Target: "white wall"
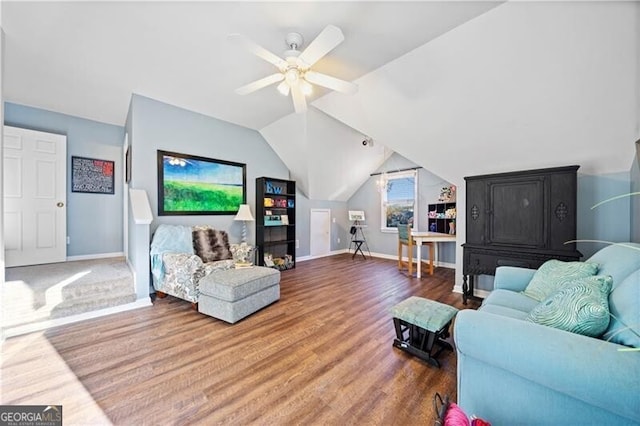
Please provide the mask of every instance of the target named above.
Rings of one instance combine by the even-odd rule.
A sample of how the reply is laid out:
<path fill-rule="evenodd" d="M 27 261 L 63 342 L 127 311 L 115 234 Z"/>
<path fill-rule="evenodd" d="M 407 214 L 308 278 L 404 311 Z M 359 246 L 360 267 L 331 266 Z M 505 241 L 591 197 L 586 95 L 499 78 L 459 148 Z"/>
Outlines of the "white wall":
<path fill-rule="evenodd" d="M 635 132 L 637 140 L 640 140 L 640 41 L 640 20 L 640 2 L 635 2 L 636 8 L 636 66 L 635 70 L 636 80 L 636 118 L 637 116 Z"/>
<path fill-rule="evenodd" d="M 360 87 L 358 94 L 348 99 L 331 94 L 314 102 L 314 106 L 348 125 L 381 141 L 395 151 L 458 186 L 459 194 L 464 194 L 464 176 L 486 173 L 576 164 L 581 165 L 580 172 L 594 175 L 629 171 L 633 142 L 637 133 L 637 5 L 631 2 L 510 2 L 500 6 L 367 75 L 357 81 Z M 464 241 L 464 215 L 458 219 L 459 241 Z M 465 211 L 464 197 L 458 197 L 458 210 Z M 461 283 L 461 267 L 459 263 L 456 282 Z"/>
<path fill-rule="evenodd" d="M 3 91 L 4 81 L 3 77 L 4 59 L 4 32 L 1 25 L 2 6 L 0 3 L 0 123 L 4 123 L 4 102 Z M 5 279 L 5 260 L 4 227 L 4 214 L 0 214 L 0 284 L 4 289 Z M 4 212 L 4 196 L 3 173 L 0 173 L 0 212 Z M 3 139 L 3 126 L 0 126 L 0 161 L 3 161 L 4 157 L 3 148 L 4 148 Z M 0 328 L 0 342 L 4 341 L 4 332 L 2 328 Z M 4 312 L 0 309 L 0 324 L 4 324 L 3 318 Z M 0 306 L 4 306 L 2 298 L 2 292 L 0 292 Z"/>
<path fill-rule="evenodd" d="M 291 179 L 296 180 L 299 190 L 311 200 L 347 201 L 353 194 L 369 177 L 369 173 L 384 161 L 385 153 L 383 145 L 377 142 L 363 146 L 364 135 L 311 107 L 306 114 L 290 114 L 259 131 L 291 171 Z"/>

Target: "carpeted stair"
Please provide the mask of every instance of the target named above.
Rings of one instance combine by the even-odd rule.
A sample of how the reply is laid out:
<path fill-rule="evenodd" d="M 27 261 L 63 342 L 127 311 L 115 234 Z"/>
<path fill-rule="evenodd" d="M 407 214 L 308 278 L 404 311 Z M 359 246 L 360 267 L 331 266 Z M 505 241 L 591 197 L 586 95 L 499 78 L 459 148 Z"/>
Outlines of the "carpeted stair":
<path fill-rule="evenodd" d="M 68 285 L 62 289 L 62 302 L 58 304 L 51 310 L 50 318 L 58 318 L 78 314 L 134 302 L 136 301 L 136 295 L 133 288 L 133 283 L 131 279 L 124 278 L 120 279 L 110 280 L 90 284 L 82 283 Z"/>
<path fill-rule="evenodd" d="M 137 300 L 132 274 L 124 258 L 110 258 L 78 261 L 22 267 L 7 268 L 5 274 L 6 281 L 2 289 L 3 327 L 8 328 L 50 320 L 132 303 Z"/>

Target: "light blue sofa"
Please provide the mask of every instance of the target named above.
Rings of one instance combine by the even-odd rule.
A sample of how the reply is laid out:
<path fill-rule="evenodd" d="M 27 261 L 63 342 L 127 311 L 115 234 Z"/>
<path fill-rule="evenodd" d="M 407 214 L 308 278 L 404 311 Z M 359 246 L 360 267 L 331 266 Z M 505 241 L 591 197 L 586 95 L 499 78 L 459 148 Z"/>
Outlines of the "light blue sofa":
<path fill-rule="evenodd" d="M 640 351 L 619 350 L 640 347 L 640 336 L 623 327 L 620 321 L 612 319 L 603 339 L 588 337 L 525 321 L 529 311 L 539 303 L 520 292 L 526 288 L 535 271 L 529 269 L 510 267 L 499 267 L 496 272 L 493 290 L 478 310 L 464 310 L 458 313 L 454 328 L 457 355 L 458 403 L 468 415 L 474 414 L 491 422 L 493 426 L 512 425 L 640 425 Z M 640 244 L 625 243 L 605 247 L 586 261 L 599 263 L 598 275 L 612 275 L 613 287 L 609 297 L 610 311 L 619 319 L 640 334 Z M 626 345 L 616 344 L 606 340 L 621 341 Z"/>

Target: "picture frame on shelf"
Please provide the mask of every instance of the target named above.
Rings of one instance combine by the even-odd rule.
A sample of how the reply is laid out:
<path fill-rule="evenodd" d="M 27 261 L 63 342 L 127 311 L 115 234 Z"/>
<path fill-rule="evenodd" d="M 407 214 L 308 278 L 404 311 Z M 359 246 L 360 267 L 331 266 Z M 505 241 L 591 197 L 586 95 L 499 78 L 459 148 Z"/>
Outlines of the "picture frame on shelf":
<path fill-rule="evenodd" d="M 272 254 L 268 253 L 265 253 L 264 258 L 264 265 L 268 267 L 274 267 L 275 265 Z"/>

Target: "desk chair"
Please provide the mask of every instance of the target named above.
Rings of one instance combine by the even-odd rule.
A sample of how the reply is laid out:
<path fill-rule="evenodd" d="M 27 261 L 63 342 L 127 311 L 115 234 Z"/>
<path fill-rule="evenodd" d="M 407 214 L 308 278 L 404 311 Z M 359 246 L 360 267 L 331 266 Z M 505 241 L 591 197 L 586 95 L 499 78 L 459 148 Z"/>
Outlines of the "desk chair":
<path fill-rule="evenodd" d="M 404 266 L 403 257 L 403 246 L 407 246 L 408 268 L 407 268 L 409 276 L 413 276 L 413 248 L 415 245 L 411 235 L 411 226 L 406 224 L 397 224 L 398 236 L 398 269 L 402 270 Z"/>

